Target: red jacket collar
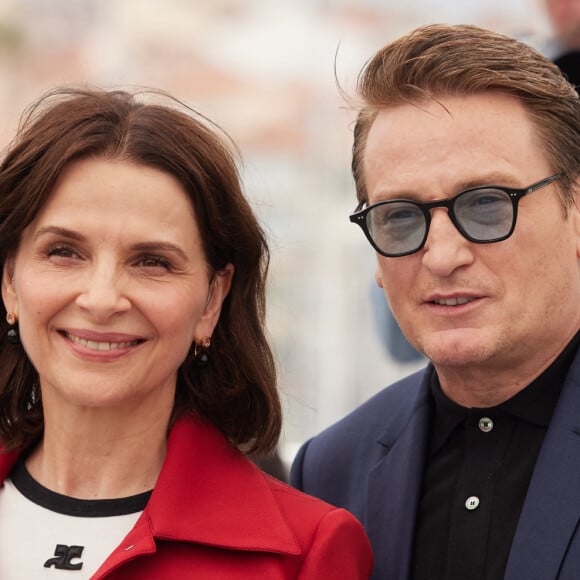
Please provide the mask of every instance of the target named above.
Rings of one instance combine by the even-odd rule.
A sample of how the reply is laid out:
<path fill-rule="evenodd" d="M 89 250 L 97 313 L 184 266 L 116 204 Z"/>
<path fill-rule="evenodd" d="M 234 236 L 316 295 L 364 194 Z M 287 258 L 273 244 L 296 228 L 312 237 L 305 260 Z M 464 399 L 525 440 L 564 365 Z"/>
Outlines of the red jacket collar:
<path fill-rule="evenodd" d="M 273 488 L 280 483 L 274 482 L 237 450 L 213 427 L 195 418 L 187 417 L 177 422 L 170 431 L 166 458 L 155 488 L 144 514 L 149 520 L 153 535 L 158 538 L 195 542 L 233 549 L 269 551 L 285 554 L 299 554 L 301 550 L 294 534 L 288 525 L 277 503 Z"/>
<path fill-rule="evenodd" d="M 0 484 L 2 484 L 7 477 L 20 456 L 20 452 L 18 451 L 6 452 L 0 449 Z"/>

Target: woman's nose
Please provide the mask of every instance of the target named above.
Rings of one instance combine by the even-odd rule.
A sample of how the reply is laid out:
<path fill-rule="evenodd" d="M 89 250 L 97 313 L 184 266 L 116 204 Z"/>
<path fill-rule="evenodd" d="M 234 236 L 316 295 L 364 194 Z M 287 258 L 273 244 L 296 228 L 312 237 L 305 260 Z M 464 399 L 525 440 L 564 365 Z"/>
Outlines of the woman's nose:
<path fill-rule="evenodd" d="M 76 301 L 77 305 L 90 313 L 98 321 L 104 321 L 118 313 L 125 312 L 131 308 L 131 303 L 126 293 L 127 285 L 124 274 L 113 264 L 94 264 L 88 271 L 83 284 L 79 291 Z"/>

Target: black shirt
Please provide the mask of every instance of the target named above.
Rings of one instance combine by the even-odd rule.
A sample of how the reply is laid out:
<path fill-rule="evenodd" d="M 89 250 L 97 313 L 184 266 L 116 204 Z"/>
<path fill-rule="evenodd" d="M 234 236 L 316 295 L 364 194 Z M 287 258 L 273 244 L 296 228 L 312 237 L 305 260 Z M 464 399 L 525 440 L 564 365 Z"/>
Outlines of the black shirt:
<path fill-rule="evenodd" d="M 551 366 L 529 385 L 506 402 L 492 408 L 467 408 L 456 404 L 443 394 L 435 372 L 431 382 L 431 394 L 434 400 L 430 442 L 415 534 L 415 547 L 412 567 L 414 580 L 503 580 L 511 545 L 535 463 L 567 373 L 580 344 L 580 332 L 575 337 Z"/>
<path fill-rule="evenodd" d="M 561 55 L 554 60 L 555 63 L 565 75 L 571 84 L 575 86 L 577 91 L 580 90 L 580 50 L 575 50 Z"/>

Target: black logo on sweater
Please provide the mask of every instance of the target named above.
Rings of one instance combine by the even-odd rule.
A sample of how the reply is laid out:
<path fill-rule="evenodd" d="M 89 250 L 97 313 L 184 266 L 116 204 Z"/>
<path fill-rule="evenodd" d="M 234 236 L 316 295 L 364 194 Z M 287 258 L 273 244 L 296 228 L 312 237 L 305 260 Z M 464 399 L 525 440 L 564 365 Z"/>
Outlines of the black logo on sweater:
<path fill-rule="evenodd" d="M 76 558 L 80 558 L 84 549 L 84 546 L 69 546 L 61 544 L 57 544 L 54 554 L 55 557 L 51 558 L 44 563 L 44 568 L 49 568 L 53 566 L 57 569 L 64 570 L 81 570 L 83 563 L 81 562 L 74 564 L 70 561 Z"/>

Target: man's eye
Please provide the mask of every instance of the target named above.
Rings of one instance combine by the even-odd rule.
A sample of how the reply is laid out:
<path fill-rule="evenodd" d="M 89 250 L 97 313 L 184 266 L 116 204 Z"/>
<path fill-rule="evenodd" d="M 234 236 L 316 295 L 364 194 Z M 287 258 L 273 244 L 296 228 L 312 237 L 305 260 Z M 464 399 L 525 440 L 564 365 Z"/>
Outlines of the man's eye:
<path fill-rule="evenodd" d="M 488 206 L 497 206 L 501 204 L 507 204 L 511 203 L 509 199 L 506 195 L 500 192 L 499 193 L 491 191 L 487 192 L 482 192 L 475 196 L 471 202 L 473 206 L 483 207 Z"/>
<path fill-rule="evenodd" d="M 416 219 L 417 215 L 417 211 L 412 209 L 406 208 L 400 208 L 392 211 L 387 214 L 386 217 L 389 221 L 401 221 L 405 220 Z"/>

